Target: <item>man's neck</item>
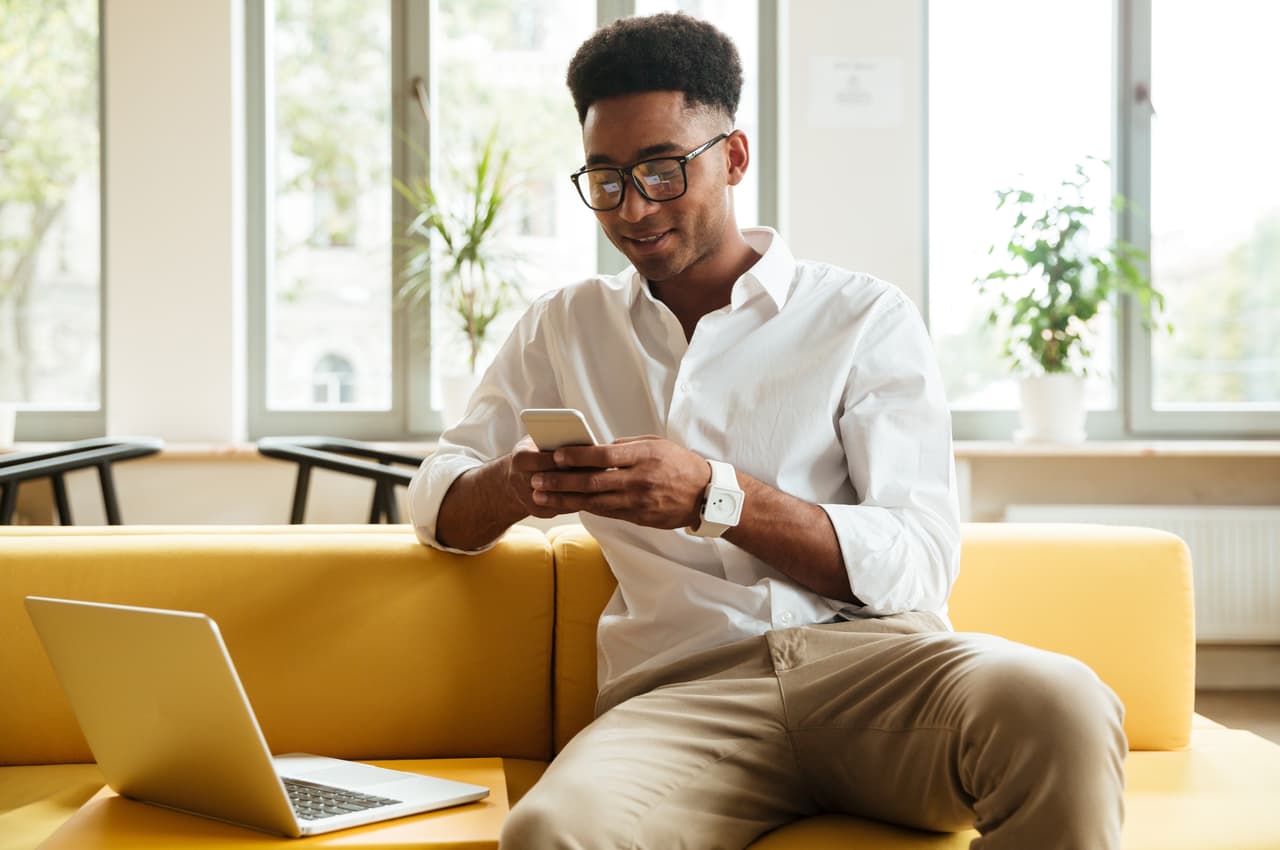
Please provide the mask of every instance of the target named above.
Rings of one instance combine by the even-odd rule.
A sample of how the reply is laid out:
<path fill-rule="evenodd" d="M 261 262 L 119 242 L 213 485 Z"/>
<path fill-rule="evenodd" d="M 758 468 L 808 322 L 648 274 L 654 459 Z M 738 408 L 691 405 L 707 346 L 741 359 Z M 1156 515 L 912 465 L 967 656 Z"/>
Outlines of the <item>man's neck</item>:
<path fill-rule="evenodd" d="M 667 280 L 649 283 L 651 293 L 674 313 L 682 325 L 687 340 L 691 338 L 698 322 L 702 316 L 721 308 L 729 303 L 733 287 L 737 280 L 759 260 L 761 255 L 752 248 L 736 227 L 714 255 L 690 268 L 680 275 Z"/>

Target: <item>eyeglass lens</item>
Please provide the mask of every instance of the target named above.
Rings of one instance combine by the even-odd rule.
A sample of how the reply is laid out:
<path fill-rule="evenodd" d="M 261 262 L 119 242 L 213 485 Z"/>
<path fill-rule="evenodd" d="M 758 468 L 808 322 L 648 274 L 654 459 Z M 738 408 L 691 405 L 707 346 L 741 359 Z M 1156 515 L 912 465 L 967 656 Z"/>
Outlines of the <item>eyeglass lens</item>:
<path fill-rule="evenodd" d="M 672 158 L 661 158 L 638 163 L 631 170 L 633 180 L 644 196 L 653 201 L 670 200 L 680 196 L 685 190 L 684 172 L 678 159 Z M 618 206 L 623 192 L 622 176 L 618 170 L 606 168 L 587 171 L 579 176 L 580 181 L 586 181 L 586 195 L 592 207 L 606 209 Z"/>

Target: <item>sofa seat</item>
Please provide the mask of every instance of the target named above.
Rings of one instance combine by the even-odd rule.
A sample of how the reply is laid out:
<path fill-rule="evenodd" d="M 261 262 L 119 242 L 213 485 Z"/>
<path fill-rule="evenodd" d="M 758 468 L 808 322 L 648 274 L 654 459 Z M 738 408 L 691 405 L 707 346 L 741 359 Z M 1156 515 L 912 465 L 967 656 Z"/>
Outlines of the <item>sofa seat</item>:
<path fill-rule="evenodd" d="M 96 764 L 21 765 L 0 767 L 0 850 L 28 850 L 37 846 L 96 793 L 105 782 Z"/>
<path fill-rule="evenodd" d="M 1127 787 L 1124 850 L 1275 850 L 1280 847 L 1280 811 L 1276 789 L 1280 789 L 1280 748 L 1251 733 L 1227 728 L 1196 715 L 1191 746 L 1188 750 L 1131 752 L 1126 761 Z M 27 850 L 35 847 L 102 787 L 102 777 L 93 764 L 0 767 L 0 850 Z M 967 850 L 976 832 L 934 834 L 860 818 L 830 815 L 806 819 L 774 831 L 752 844 L 753 850 L 840 850 L 851 847 L 874 847 L 878 850 Z M 513 806 L 541 776 L 549 763 L 530 759 L 503 759 L 509 798 Z"/>

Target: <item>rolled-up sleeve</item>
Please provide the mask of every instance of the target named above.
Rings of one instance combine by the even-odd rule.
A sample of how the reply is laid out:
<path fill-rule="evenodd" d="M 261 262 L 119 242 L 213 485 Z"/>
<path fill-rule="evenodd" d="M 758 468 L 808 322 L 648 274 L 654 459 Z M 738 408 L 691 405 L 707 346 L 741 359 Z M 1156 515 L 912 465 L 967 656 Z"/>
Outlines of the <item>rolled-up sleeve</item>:
<path fill-rule="evenodd" d="M 857 343 L 838 426 L 847 459 L 849 477 L 857 496 L 857 504 L 822 504 L 835 529 L 853 593 L 864 603 L 863 613 L 882 615 L 918 610 L 943 612 L 959 568 L 960 529 L 950 415 L 934 350 L 916 307 L 899 294 L 876 306 L 881 313 Z"/>
<path fill-rule="evenodd" d="M 422 462 L 408 488 L 409 514 L 416 535 L 423 544 L 446 551 L 472 554 L 484 551 L 497 542 L 474 550 L 459 550 L 440 544 L 437 523 L 441 504 L 456 479 L 467 471 L 510 452 L 525 432 L 518 413 L 526 407 L 559 407 L 561 395 L 552 366 L 548 342 L 549 329 L 545 321 L 552 293 L 535 302 L 519 321 L 480 381 L 468 403 L 464 417 L 441 435 L 435 451 Z"/>

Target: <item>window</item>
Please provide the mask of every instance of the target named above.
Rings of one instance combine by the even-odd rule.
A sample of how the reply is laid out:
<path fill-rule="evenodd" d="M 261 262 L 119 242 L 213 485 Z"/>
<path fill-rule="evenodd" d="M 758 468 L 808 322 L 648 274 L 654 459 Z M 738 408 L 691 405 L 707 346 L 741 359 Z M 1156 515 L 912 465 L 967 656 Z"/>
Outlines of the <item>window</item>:
<path fill-rule="evenodd" d="M 20 410 L 18 439 L 66 439 L 101 433 L 101 297 L 99 8 L 95 0 L 22 0 L 6 5 L 0 20 L 0 402 L 18 403 Z"/>
<path fill-rule="evenodd" d="M 256 11 L 264 27 L 260 50 L 265 67 L 261 87 L 265 196 L 261 198 L 265 261 L 263 271 L 265 412 L 305 411 L 390 412 L 392 407 L 392 208 L 391 199 L 392 117 L 391 4 L 336 0 L 274 0 Z M 356 372 L 348 361 L 326 351 L 346 350 L 368 367 Z"/>
<path fill-rule="evenodd" d="M 1144 424 L 1156 430 L 1218 428 L 1247 431 L 1280 427 L 1280 268 L 1280 132 L 1280 113 L 1274 107 L 1274 82 L 1280 78 L 1280 59 L 1272 45 L 1274 32 L 1280 31 L 1280 9 L 1275 4 L 1230 0 L 1205 8 L 1203 4 L 1162 0 L 1141 11 L 1150 16 L 1150 102 L 1133 115 L 1135 133 L 1149 130 L 1150 149 L 1135 156 L 1135 170 L 1149 174 L 1150 227 L 1135 234 L 1149 239 L 1153 281 L 1167 296 L 1168 315 L 1177 332 L 1151 336 L 1149 369 L 1135 413 Z"/>
<path fill-rule="evenodd" d="M 1111 158 L 1112 16 L 1110 0 L 1084 0 L 1066 14 L 1055 4 L 1022 0 L 982 0 L 981 4 L 934 1 L 929 8 L 928 74 L 929 142 L 928 276 L 930 324 L 952 407 L 957 410 L 1012 410 L 1018 407 L 1017 382 L 1000 355 L 1000 342 L 985 321 L 986 306 L 973 280 L 993 269 L 987 248 L 1007 242 L 1007 217 L 996 210 L 996 190 L 1013 186 L 1039 193 L 1057 188 L 1087 156 Z M 1107 375 L 1090 381 L 1087 390 L 1090 408 L 1115 408 L 1114 381 Z M 1108 180 L 1093 180 L 1092 204 L 1104 210 L 1110 205 Z M 1112 371 L 1110 338 L 1093 341 L 1102 372 Z M 1071 55 L 1069 66 L 1043 71 L 1045 55 Z M 1095 225 L 1095 238 L 1109 239 L 1110 222 L 1103 216 Z"/>
<path fill-rule="evenodd" d="M 1092 205 L 1105 211 L 1110 193 L 1121 192 L 1132 204 L 1115 222 L 1095 221 L 1093 236 L 1109 240 L 1111 227 L 1150 255 L 1153 283 L 1167 296 L 1166 320 L 1175 326 L 1174 335 L 1145 331 L 1135 317 L 1103 316 L 1101 337 L 1092 341 L 1100 373 L 1087 383 L 1091 435 L 1256 433 L 1280 428 L 1280 342 L 1270 330 L 1280 319 L 1280 166 L 1271 152 L 1280 146 L 1280 117 L 1270 107 L 1269 83 L 1280 75 L 1280 62 L 1265 39 L 1280 23 L 1280 9 L 1246 0 L 1209 5 L 1189 0 L 1086 0 L 1064 15 L 1060 3 L 1002 0 L 961 3 L 936 0 L 929 5 L 929 188 L 928 245 L 929 316 L 960 438 L 1008 438 L 1017 401 L 1016 384 L 1003 363 L 973 279 L 991 269 L 986 250 L 1007 240 L 1007 228 L 994 212 L 995 190 L 1013 185 L 1038 191 L 1055 186 L 1089 155 L 1112 161 L 1111 179 L 1094 179 Z"/>
<path fill-rule="evenodd" d="M 396 295 L 400 234 L 410 217 L 391 180 L 427 177 L 441 196 L 462 184 L 490 133 L 509 151 L 515 186 L 508 225 L 511 252 L 518 257 L 523 297 L 494 323 L 477 365 L 482 369 L 529 301 L 548 290 L 616 265 L 602 253 L 598 227 L 567 178 L 582 162 L 581 131 L 564 80 L 570 57 L 602 20 L 672 7 L 647 0 L 432 0 L 248 0 L 246 22 L 249 206 L 249 434 L 324 433 L 368 439 L 394 439 L 438 433 L 446 378 L 467 368 L 469 346 L 459 318 L 443 298 L 415 304 Z M 680 7 L 710 19 L 738 40 L 747 74 L 738 126 L 769 138 L 753 148 L 753 180 L 736 191 L 740 223 L 775 222 L 776 122 L 772 86 L 760 97 L 757 6 L 714 0 L 681 0 Z"/>
<path fill-rule="evenodd" d="M 582 163 L 581 133 L 565 80 L 566 68 L 576 49 L 596 28 L 596 4 L 590 0 L 517 0 L 479 5 L 471 0 L 438 0 L 434 47 L 434 84 L 432 132 L 433 172 L 442 191 L 455 187 L 474 164 L 479 146 L 495 130 L 499 144 L 511 151 L 511 171 L 516 189 L 509 220 L 512 250 L 520 257 L 517 270 L 523 293 L 520 305 L 506 312 L 495 324 L 478 362 L 483 364 L 509 332 L 526 302 L 553 288 L 588 277 L 597 271 L 595 223 L 566 177 Z M 432 354 L 436 407 L 442 404 L 443 375 L 465 372 L 469 350 L 461 318 L 446 309 L 433 310 Z"/>

